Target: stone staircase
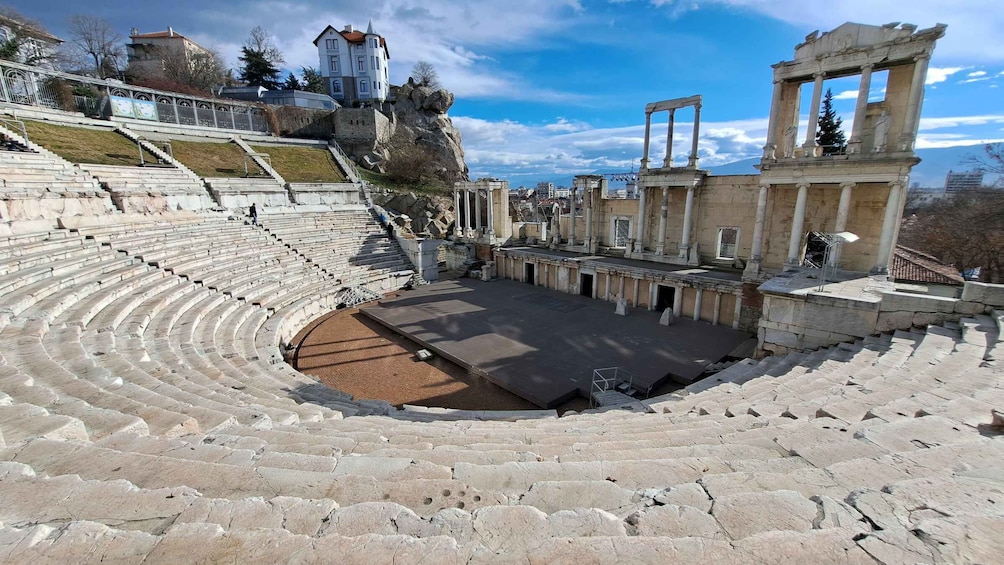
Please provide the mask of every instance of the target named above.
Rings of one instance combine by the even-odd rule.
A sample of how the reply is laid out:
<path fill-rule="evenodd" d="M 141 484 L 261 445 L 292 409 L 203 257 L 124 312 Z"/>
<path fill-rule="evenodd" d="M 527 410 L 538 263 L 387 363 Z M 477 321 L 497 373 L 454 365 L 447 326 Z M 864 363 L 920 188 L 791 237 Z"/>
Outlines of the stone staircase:
<path fill-rule="evenodd" d="M 0 562 L 328 561 L 365 562 L 669 562 L 802 563 L 999 562 L 1004 550 L 999 532 L 1004 522 L 1004 382 L 1001 378 L 1000 316 L 977 315 L 952 324 L 875 337 L 833 348 L 735 364 L 681 393 L 648 401 L 651 414 L 611 410 L 555 417 L 551 413 L 468 414 L 413 410 L 396 413 L 384 403 L 355 400 L 281 364 L 280 341 L 340 288 L 324 265 L 342 268 L 338 253 L 368 253 L 311 234 L 341 226 L 349 235 L 369 225 L 356 214 L 263 217 L 268 233 L 222 214 L 206 213 L 46 231 L 0 238 Z"/>

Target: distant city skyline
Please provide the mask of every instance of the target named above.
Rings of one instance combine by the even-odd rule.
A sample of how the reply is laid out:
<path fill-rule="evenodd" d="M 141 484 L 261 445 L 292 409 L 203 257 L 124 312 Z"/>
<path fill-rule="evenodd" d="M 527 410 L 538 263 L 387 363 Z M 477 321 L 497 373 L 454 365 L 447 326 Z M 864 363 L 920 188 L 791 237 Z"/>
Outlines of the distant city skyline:
<path fill-rule="evenodd" d="M 1000 86 L 1004 79 L 1004 9 L 997 0 L 954 2 L 916 0 L 906 5 L 891 0 L 803 1 L 722 0 L 681 2 L 661 0 L 459 2 L 454 0 L 364 3 L 341 1 L 265 2 L 241 0 L 217 4 L 184 0 L 161 4 L 96 1 L 71 7 L 59 0 L 9 3 L 27 16 L 41 21 L 53 34 L 66 38 L 66 17 L 77 12 L 106 18 L 124 38 L 134 26 L 142 32 L 172 29 L 222 53 L 228 65 L 236 67 L 240 46 L 254 26 L 263 26 L 286 56 L 285 73 L 320 64 L 312 40 L 328 25 L 366 27 L 371 20 L 375 31 L 387 39 L 391 84 L 403 84 L 416 61 L 425 60 L 435 65 L 442 83 L 458 97 L 449 114 L 461 132 L 471 177 L 492 176 L 530 187 L 543 180 L 565 185 L 574 174 L 636 170 L 641 159 L 645 103 L 701 93 L 704 98 L 700 144 L 701 167 L 709 168 L 758 156 L 765 138 L 771 91 L 771 64 L 792 58 L 794 47 L 812 30 L 828 31 L 846 21 L 878 25 L 902 20 L 926 28 L 942 22 L 949 26 L 931 61 L 917 149 L 969 146 L 975 153 L 983 143 L 1004 141 L 1004 110 Z M 849 129 L 858 82 L 837 79 L 825 82 L 833 90 L 835 107 Z M 685 114 L 677 121 L 676 155 L 685 155 L 690 143 Z M 873 80 L 871 96 L 881 97 L 883 80 Z M 655 137 L 653 148 L 665 142 Z"/>

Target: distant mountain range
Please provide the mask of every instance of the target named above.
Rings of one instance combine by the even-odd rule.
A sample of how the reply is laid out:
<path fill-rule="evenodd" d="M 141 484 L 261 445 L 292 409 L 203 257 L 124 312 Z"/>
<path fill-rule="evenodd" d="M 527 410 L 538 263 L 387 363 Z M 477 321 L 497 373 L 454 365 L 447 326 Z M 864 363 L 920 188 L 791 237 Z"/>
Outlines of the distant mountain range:
<path fill-rule="evenodd" d="M 946 174 L 950 171 L 960 171 L 973 170 L 973 166 L 965 163 L 967 159 L 976 155 L 982 155 L 984 146 L 965 146 L 959 147 L 920 149 L 915 152 L 923 160 L 911 171 L 910 182 L 911 186 L 917 184 L 922 187 L 944 187 Z M 758 171 L 752 166 L 760 163 L 760 158 L 752 158 L 709 168 L 714 175 L 754 174 Z M 990 184 L 995 180 L 995 176 L 989 176 L 984 179 L 985 184 Z"/>

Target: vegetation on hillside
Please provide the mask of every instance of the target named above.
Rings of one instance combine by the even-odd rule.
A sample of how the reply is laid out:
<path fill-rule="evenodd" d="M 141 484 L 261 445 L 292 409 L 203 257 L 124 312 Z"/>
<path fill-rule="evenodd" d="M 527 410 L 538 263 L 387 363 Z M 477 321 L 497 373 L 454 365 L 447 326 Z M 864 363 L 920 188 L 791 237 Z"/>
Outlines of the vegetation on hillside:
<path fill-rule="evenodd" d="M 136 143 L 115 131 L 58 125 L 45 122 L 25 121 L 26 130 L 31 141 L 40 145 L 73 163 L 85 163 L 126 166 L 136 166 L 140 165 L 139 149 Z M 157 158 L 144 150 L 144 161 L 148 163 L 157 163 Z"/>
<path fill-rule="evenodd" d="M 181 141 L 176 140 L 171 142 L 174 158 L 202 177 L 245 177 L 245 158 L 247 154 L 240 146 L 231 142 L 221 143 Z M 264 176 L 265 172 L 251 159 L 247 159 L 248 176 Z"/>
<path fill-rule="evenodd" d="M 325 149 L 306 147 L 284 146 L 251 146 L 255 152 L 269 154 L 272 166 L 287 182 L 330 183 L 345 182 L 345 177 L 330 152 Z"/>

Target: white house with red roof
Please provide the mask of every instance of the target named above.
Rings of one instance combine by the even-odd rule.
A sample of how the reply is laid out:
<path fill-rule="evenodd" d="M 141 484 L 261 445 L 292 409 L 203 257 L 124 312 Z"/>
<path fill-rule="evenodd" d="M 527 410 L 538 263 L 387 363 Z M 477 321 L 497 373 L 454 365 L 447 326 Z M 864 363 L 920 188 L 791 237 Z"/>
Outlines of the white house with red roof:
<path fill-rule="evenodd" d="M 317 36 L 313 43 L 318 49 L 320 75 L 325 78 L 328 94 L 346 106 L 352 106 L 356 103 L 367 104 L 380 103 L 387 99 L 389 92 L 389 71 L 388 67 L 389 55 L 385 39 L 373 31 L 372 21 L 365 33 L 347 24 L 341 32 L 329 25 Z"/>

